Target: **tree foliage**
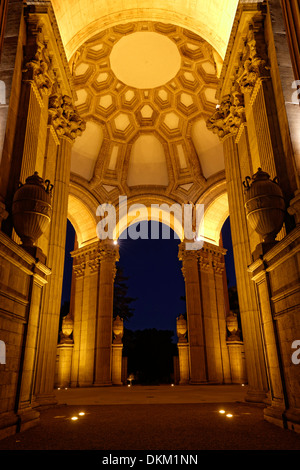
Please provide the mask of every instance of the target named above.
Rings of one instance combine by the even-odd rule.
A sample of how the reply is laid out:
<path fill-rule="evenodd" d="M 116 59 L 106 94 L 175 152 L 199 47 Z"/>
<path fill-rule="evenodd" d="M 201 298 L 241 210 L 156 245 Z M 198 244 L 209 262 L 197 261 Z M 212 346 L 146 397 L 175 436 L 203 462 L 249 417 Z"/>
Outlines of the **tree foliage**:
<path fill-rule="evenodd" d="M 119 265 L 118 265 L 116 273 L 115 281 L 114 286 L 114 296 L 113 317 L 115 318 L 118 316 L 125 321 L 132 317 L 134 313 L 134 309 L 132 306 L 132 304 L 136 299 L 129 296 L 128 293 L 128 283 L 127 285 L 128 278 L 124 275 L 123 268 Z"/>

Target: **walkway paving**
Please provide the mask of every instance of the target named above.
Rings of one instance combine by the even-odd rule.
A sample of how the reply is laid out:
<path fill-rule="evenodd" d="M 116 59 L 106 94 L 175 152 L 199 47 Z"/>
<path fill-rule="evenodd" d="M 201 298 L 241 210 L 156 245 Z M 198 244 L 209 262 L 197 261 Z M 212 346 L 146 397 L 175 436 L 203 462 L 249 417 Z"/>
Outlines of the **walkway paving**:
<path fill-rule="evenodd" d="M 246 387 L 226 385 L 226 386 L 199 386 L 120 387 L 56 390 L 58 405 L 42 412 L 39 424 L 35 427 L 0 441 L 0 450 L 95 450 L 102 451 L 101 458 L 118 455 L 117 451 L 128 451 L 130 456 L 138 455 L 138 451 L 144 451 L 142 459 L 154 452 L 183 451 L 225 450 L 300 450 L 300 435 L 288 430 L 282 429 L 263 420 L 263 406 L 250 404 L 244 401 Z M 222 408 L 226 413 L 220 414 Z M 72 421 L 72 417 L 79 418 Z M 232 416 L 226 417 L 229 412 Z"/>

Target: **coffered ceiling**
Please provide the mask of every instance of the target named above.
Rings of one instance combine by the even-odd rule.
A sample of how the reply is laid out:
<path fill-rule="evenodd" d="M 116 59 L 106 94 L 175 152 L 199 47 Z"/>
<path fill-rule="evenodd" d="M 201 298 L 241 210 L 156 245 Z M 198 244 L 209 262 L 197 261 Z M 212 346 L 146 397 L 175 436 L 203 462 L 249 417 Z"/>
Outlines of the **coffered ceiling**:
<path fill-rule="evenodd" d="M 99 200 L 115 200 L 119 195 L 158 194 L 178 201 L 195 200 L 210 182 L 223 174 L 224 167 L 222 147 L 214 134 L 206 130 L 206 120 L 216 109 L 215 93 L 221 61 L 220 57 L 204 39 L 189 30 L 170 24 L 146 21 L 117 25 L 99 33 L 84 43 L 71 57 L 70 64 L 77 96 L 76 106 L 87 124 L 86 131 L 76 140 L 72 155 L 72 182 L 86 188 Z"/>

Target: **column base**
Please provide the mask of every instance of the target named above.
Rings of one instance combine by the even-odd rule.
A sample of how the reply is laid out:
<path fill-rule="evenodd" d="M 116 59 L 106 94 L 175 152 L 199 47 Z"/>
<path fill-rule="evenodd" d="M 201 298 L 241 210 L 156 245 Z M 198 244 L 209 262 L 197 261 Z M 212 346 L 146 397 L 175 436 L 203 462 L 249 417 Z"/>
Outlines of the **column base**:
<path fill-rule="evenodd" d="M 32 403 L 32 408 L 39 410 L 48 408 L 52 406 L 56 406 L 58 403 L 58 402 L 55 395 L 49 394 L 44 394 L 46 395 L 41 395 L 35 396 L 35 400 L 33 404 Z"/>
<path fill-rule="evenodd" d="M 202 380 L 191 380 L 187 383 L 190 385 L 205 385 L 209 384 L 209 382 L 205 380 L 206 381 Z"/>
<path fill-rule="evenodd" d="M 16 434 L 17 430 L 18 422 L 18 417 L 12 410 L 11 412 L 7 412 L 3 413 L 0 414 L 0 440 L 1 440 L 12 435 Z"/>
<path fill-rule="evenodd" d="M 30 407 L 26 408 L 18 411 L 17 416 L 18 417 L 17 432 L 25 431 L 26 430 L 37 425 L 40 419 L 40 413 Z"/>
<path fill-rule="evenodd" d="M 261 403 L 265 404 L 268 398 L 267 393 L 268 392 L 257 390 L 248 390 L 245 397 L 245 401 L 248 402 L 257 403 Z"/>
<path fill-rule="evenodd" d="M 95 383 L 94 382 L 93 387 L 107 387 L 112 386 L 112 382 L 110 381 L 111 382 Z"/>
<path fill-rule="evenodd" d="M 284 411 L 285 411 L 282 407 L 271 406 L 264 409 L 264 419 L 269 422 L 273 424 L 282 428 L 286 428 L 285 424 Z"/>
<path fill-rule="evenodd" d="M 284 413 L 285 423 L 287 428 L 294 431 L 298 433 L 300 433 L 300 409 L 293 408 L 286 410 Z"/>

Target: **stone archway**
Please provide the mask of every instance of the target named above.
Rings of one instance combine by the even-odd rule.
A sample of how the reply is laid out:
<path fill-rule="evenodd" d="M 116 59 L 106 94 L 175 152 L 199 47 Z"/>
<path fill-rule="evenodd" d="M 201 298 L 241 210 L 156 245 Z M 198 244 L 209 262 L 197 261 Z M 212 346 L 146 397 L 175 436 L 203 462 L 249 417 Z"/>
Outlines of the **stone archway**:
<path fill-rule="evenodd" d="M 271 407 L 266 413 L 268 419 L 281 423 L 283 419 L 299 425 L 298 371 L 290 361 L 289 348 L 297 323 L 299 271 L 297 260 L 299 232 L 299 176 L 297 171 L 298 137 L 294 125 L 299 119 L 298 109 L 286 99 L 289 94 L 287 83 L 295 78 L 287 41 L 281 40 L 285 16 L 278 1 L 254 2 L 225 2 L 216 13 L 215 2 L 195 2 L 173 2 L 166 11 L 156 2 L 131 2 L 127 9 L 119 2 L 78 2 L 74 8 L 63 9 L 62 2 L 13 2 L 7 6 L 12 19 L 7 24 L 2 51 L 12 58 L 12 64 L 2 63 L 1 75 L 6 85 L 6 104 L 1 107 L 1 142 L 0 201 L 1 247 L 5 275 L 2 299 L 14 329 L 15 355 L 22 366 L 14 370 L 19 380 L 10 386 L 10 413 L 21 422 L 30 419 L 32 395 L 36 406 L 53 403 L 53 382 L 64 250 L 64 240 L 70 194 L 70 216 L 82 235 L 76 267 L 82 288 L 86 289 L 85 309 L 97 303 L 101 318 L 82 330 L 81 343 L 86 345 L 81 363 L 77 354 L 75 368 L 82 367 L 82 382 L 101 384 L 110 383 L 109 353 L 111 346 L 111 294 L 113 287 L 114 264 L 118 255 L 114 243 L 101 243 L 93 237 L 94 210 L 105 201 L 115 205 L 121 194 L 137 201 L 173 201 L 179 204 L 205 202 L 211 223 L 202 253 L 188 253 L 183 245 L 181 252 L 190 299 L 198 299 L 189 306 L 194 330 L 190 332 L 193 352 L 192 380 L 196 382 L 217 377 L 216 370 L 205 355 L 204 331 L 198 313 L 210 310 L 209 302 L 204 307 L 200 290 L 207 285 L 218 287 L 217 277 L 222 269 L 222 251 L 218 245 L 218 232 L 221 221 L 214 220 L 215 213 L 226 206 L 225 195 L 214 187 L 226 184 L 232 231 L 249 379 L 248 400 L 265 402 L 267 395 Z M 124 83 L 110 61 L 110 55 L 121 39 L 147 32 L 170 42 L 180 56 L 181 64 L 179 71 L 155 87 Z M 51 224 L 33 249 L 20 246 L 14 231 L 12 205 L 17 186 L 36 171 L 54 184 Z M 271 247 L 264 244 L 262 234 L 248 224 L 242 182 L 259 168 L 279 178 L 285 206 L 283 228 Z M 89 348 L 87 339 L 90 331 L 102 338 L 96 349 Z M 96 358 L 94 368 L 84 368 L 86 358 L 92 355 Z M 288 59 L 284 65 L 278 59 L 278 45 Z M 212 301 L 218 315 L 220 303 L 216 294 Z M 11 292 L 10 279 L 22 279 Z M 24 329 L 19 333 L 15 311 Z M 100 295 L 88 295 L 96 290 Z"/>

